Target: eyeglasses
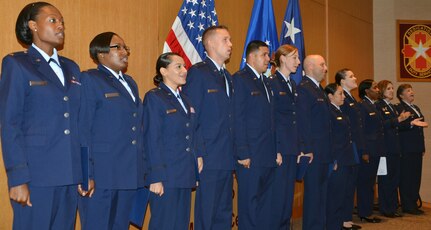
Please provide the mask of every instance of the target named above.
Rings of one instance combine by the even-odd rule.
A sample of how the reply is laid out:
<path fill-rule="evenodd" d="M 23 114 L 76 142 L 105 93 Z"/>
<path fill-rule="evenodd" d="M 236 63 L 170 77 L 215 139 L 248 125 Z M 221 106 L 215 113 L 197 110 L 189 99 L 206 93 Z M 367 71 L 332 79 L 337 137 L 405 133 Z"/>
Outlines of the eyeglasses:
<path fill-rule="evenodd" d="M 130 47 L 129 47 L 125 45 L 115 44 L 117 45 L 113 45 L 109 46 L 109 48 L 114 49 L 114 48 L 119 51 L 124 49 L 126 52 L 130 53 Z"/>

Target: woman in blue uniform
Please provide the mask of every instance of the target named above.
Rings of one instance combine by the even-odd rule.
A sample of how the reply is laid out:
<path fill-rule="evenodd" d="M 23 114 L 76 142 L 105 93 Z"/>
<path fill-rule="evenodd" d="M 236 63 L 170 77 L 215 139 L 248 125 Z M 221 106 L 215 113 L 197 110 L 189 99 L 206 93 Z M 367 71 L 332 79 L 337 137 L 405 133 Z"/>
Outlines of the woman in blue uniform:
<path fill-rule="evenodd" d="M 187 72 L 184 61 L 177 53 L 164 53 L 157 59 L 156 68 L 157 74 L 154 78 L 154 82 L 158 87 L 147 92 L 144 101 L 144 140 L 146 159 L 146 183 L 149 187 L 150 193 L 150 203 L 151 217 L 148 229 L 155 230 L 184 230 L 188 229 L 190 217 L 191 197 L 192 188 L 196 187 L 198 170 L 202 170 L 202 164 L 196 165 L 195 148 L 195 111 L 184 94 L 179 91 L 179 87 L 185 84 Z"/>
<path fill-rule="evenodd" d="M 346 195 L 349 191 L 348 181 L 354 179 L 352 171 L 355 164 L 354 149 L 351 129 L 349 117 L 341 111 L 340 105 L 343 105 L 345 98 L 342 87 L 335 83 L 331 83 L 325 87 L 325 92 L 330 100 L 332 144 L 331 154 L 334 161 L 328 170 L 330 171 L 330 176 L 328 182 L 327 204 L 326 215 L 326 229 L 356 229 L 352 227 L 347 228 L 343 226 L 344 211 L 342 207 L 343 207 Z"/>
<path fill-rule="evenodd" d="M 82 95 L 80 117 L 80 133 L 83 147 L 87 147 L 89 151 L 90 182 L 94 181 L 94 193 L 91 197 L 92 192 L 90 187 L 90 197 L 82 199 L 81 221 L 83 229 L 128 229 L 129 223 L 129 214 L 133 203 L 133 199 L 138 188 L 144 187 L 143 160 L 143 152 L 142 103 L 139 97 L 138 88 L 133 78 L 124 73 L 128 66 L 128 58 L 130 54 L 130 50 L 121 37 L 113 32 L 104 32 L 94 37 L 89 46 L 90 55 L 94 62 L 98 64 L 97 69 L 91 69 L 82 73 Z"/>
<path fill-rule="evenodd" d="M 364 150 L 362 154 L 358 177 L 357 192 L 357 200 L 358 214 L 361 220 L 373 223 L 380 223 L 382 219 L 372 216 L 374 200 L 374 189 L 380 157 L 385 155 L 386 149 L 384 144 L 384 136 L 383 119 L 380 113 L 376 108 L 375 103 L 378 99 L 379 95 L 379 90 L 377 87 L 377 83 L 370 79 L 366 79 L 361 82 L 359 86 L 359 95 L 361 98 L 360 107 L 363 124 L 364 140 Z"/>
<path fill-rule="evenodd" d="M 81 164 L 78 134 L 78 116 L 80 97 L 79 67 L 76 63 L 69 59 L 58 55 L 57 50 L 64 42 L 64 24 L 63 17 L 57 8 L 46 2 L 34 2 L 25 6 L 19 14 L 16 24 L 16 35 L 20 43 L 28 47 L 27 51 L 9 54 L 3 59 L 0 86 L 0 118 L 2 150 L 4 162 L 8 179 L 9 192 L 14 214 L 13 229 L 74 229 L 78 197 L 77 186 L 82 181 Z"/>
<path fill-rule="evenodd" d="M 408 214 L 419 215 L 425 212 L 417 207 L 417 202 L 420 196 L 419 195 L 421 181 L 422 163 L 425 152 L 424 133 L 423 128 L 428 126 L 427 122 L 422 121 L 424 118 L 423 114 L 418 106 L 414 105 L 413 103 L 415 96 L 411 84 L 401 84 L 397 90 L 397 97 L 400 102 L 397 107 L 398 112 L 407 111 L 412 115 L 406 120 L 405 120 L 400 128 L 401 157 L 400 186 L 399 184 L 401 203 L 403 212 Z"/>
<path fill-rule="evenodd" d="M 294 196 L 294 190 L 296 178 L 296 172 L 297 168 L 296 161 L 299 154 L 299 146 L 297 120 L 296 116 L 297 110 L 297 101 L 296 84 L 290 76 L 291 73 L 295 73 L 300 63 L 297 48 L 291 45 L 286 44 L 279 47 L 276 52 L 274 61 L 277 67 L 276 73 L 270 77 L 270 83 L 274 96 L 274 116 L 276 127 L 276 140 L 277 160 L 278 166 L 275 171 L 275 180 L 273 196 L 276 200 L 273 204 L 272 210 L 274 229 L 289 229 L 292 212 Z"/>
<path fill-rule="evenodd" d="M 378 180 L 379 186 L 378 185 L 379 211 L 386 217 L 392 218 L 395 217 L 401 217 L 401 214 L 397 212 L 398 204 L 398 192 L 400 169 L 400 160 L 401 150 L 399 136 L 399 128 L 401 123 L 410 116 L 410 112 L 404 111 L 398 112 L 395 107 L 390 101 L 394 98 L 394 88 L 391 82 L 387 80 L 383 80 L 378 83 L 378 86 L 380 94 L 380 99 L 376 102 L 376 106 L 384 120 L 384 133 L 385 145 L 387 150 L 386 155 L 387 175 L 378 176 Z"/>

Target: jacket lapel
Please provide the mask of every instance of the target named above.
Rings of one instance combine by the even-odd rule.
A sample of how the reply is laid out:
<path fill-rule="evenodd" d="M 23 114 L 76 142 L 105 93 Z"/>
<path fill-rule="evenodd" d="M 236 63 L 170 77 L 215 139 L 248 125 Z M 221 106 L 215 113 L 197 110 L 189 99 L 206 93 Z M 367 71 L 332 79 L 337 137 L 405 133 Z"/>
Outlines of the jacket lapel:
<path fill-rule="evenodd" d="M 167 95 L 168 98 L 170 102 L 182 115 L 187 117 L 188 116 L 184 109 L 176 97 L 168 87 L 163 83 L 162 82 L 159 86 Z M 186 103 L 181 94 L 180 95 L 182 98 L 183 102 L 185 105 L 187 110 L 189 110 L 187 103 Z"/>
<path fill-rule="evenodd" d="M 29 52 L 29 56 L 31 59 L 32 64 L 34 65 L 40 74 L 41 78 L 45 79 L 51 82 L 56 86 L 64 91 L 64 87 L 58 77 L 49 65 L 38 51 L 32 47 L 30 47 L 28 51 Z"/>
<path fill-rule="evenodd" d="M 136 105 L 136 103 L 135 103 L 127 90 L 117 78 L 107 69 L 102 65 L 99 65 L 98 68 L 100 71 L 106 74 L 106 76 L 111 83 L 112 86 L 116 89 L 133 104 Z M 135 96 L 135 99 L 138 100 L 140 98 Z M 130 84 L 129 85 L 130 87 Z"/>

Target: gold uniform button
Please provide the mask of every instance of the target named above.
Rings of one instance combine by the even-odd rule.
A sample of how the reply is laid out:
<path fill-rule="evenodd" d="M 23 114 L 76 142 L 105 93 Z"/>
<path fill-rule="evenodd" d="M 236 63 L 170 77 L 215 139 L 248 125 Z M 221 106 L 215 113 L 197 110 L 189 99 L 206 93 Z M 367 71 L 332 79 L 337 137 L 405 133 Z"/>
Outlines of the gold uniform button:
<path fill-rule="evenodd" d="M 71 130 L 68 129 L 64 130 L 64 134 L 67 135 L 71 134 L 70 133 L 70 131 Z"/>
<path fill-rule="evenodd" d="M 67 118 L 71 115 L 67 112 L 65 114 L 64 112 L 64 117 Z"/>
<path fill-rule="evenodd" d="M 137 141 L 135 140 L 134 139 L 131 143 L 134 145 L 136 145 Z"/>
<path fill-rule="evenodd" d="M 68 96 L 64 96 L 63 100 L 66 101 L 70 100 L 69 99 L 69 97 Z"/>

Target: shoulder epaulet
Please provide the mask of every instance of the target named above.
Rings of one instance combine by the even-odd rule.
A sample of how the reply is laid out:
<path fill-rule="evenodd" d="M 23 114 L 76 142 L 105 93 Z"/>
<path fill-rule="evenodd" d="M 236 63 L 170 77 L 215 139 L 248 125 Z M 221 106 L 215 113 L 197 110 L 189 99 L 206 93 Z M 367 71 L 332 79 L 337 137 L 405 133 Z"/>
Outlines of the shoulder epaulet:
<path fill-rule="evenodd" d="M 272 80 L 276 78 L 276 75 L 275 74 L 271 74 L 268 78 L 268 79 Z"/>
<path fill-rule="evenodd" d="M 149 91 L 150 92 L 156 92 L 161 90 L 161 88 L 159 87 L 155 88 L 154 88 Z"/>
<path fill-rule="evenodd" d="M 20 56 L 28 54 L 27 53 L 27 51 L 20 51 L 11 53 L 7 54 L 10 56 Z"/>

